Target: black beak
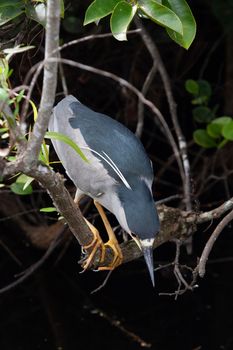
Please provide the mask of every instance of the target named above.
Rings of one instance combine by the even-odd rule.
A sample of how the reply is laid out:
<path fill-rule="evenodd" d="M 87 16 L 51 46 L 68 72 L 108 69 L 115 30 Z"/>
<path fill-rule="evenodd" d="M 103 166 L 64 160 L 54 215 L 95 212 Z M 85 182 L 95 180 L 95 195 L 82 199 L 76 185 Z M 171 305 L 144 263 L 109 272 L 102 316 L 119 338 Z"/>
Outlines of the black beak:
<path fill-rule="evenodd" d="M 153 247 L 149 246 L 145 247 L 146 246 L 141 246 L 141 247 L 147 267 L 149 272 L 153 287 L 155 287 L 154 273 L 154 269 L 153 252 Z"/>

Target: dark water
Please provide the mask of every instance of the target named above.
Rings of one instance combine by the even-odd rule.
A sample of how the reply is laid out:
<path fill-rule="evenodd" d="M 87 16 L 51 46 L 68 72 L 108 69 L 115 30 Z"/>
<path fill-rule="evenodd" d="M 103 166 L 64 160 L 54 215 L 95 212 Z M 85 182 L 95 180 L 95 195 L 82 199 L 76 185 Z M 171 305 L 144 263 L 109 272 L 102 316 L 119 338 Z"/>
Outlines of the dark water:
<path fill-rule="evenodd" d="M 100 284 L 106 275 L 104 272 L 79 274 L 77 245 L 73 243 L 62 259 L 55 265 L 60 250 L 54 252 L 45 265 L 24 283 L 17 288 L 1 296 L 0 301 L 0 350 L 68 350 L 101 348 L 106 349 L 142 349 L 142 340 L 151 345 L 152 349 L 162 350 L 233 349 L 233 261 L 208 264 L 208 271 L 204 280 L 200 281 L 199 286 L 194 292 L 188 292 L 181 296 L 175 302 L 174 297 L 158 296 L 158 292 L 175 291 L 176 283 L 171 270 L 167 269 L 156 274 L 156 286 L 155 290 L 151 287 L 149 278 L 146 271 L 143 260 L 131 263 L 121 267 L 113 273 L 105 287 L 97 293 L 93 295 L 89 293 Z M 2 254 L 2 261 L 6 262 L 1 266 L 2 286 L 13 279 L 13 275 L 21 268 L 16 268 L 16 264 L 10 260 L 6 261 L 6 255 Z M 24 255 L 24 262 L 33 257 L 34 261 L 40 257 L 40 253 L 25 248 Z M 157 257 L 163 256 L 168 249 L 162 248 L 157 250 Z M 219 251 L 226 240 L 222 239 L 219 244 Z M 220 259 L 218 248 L 215 255 Z M 233 247 L 228 245 L 229 250 Z"/>

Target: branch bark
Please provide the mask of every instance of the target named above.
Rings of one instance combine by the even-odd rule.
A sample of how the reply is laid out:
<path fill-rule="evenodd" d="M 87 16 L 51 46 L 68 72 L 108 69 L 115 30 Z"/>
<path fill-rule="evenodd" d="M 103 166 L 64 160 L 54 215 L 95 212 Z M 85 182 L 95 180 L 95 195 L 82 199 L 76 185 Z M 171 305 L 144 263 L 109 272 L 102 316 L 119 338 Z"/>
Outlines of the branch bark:
<path fill-rule="evenodd" d="M 58 64 L 56 61 L 52 63 L 47 59 L 53 57 L 58 57 L 59 37 L 60 15 L 60 5 L 59 1 L 55 0 L 50 0 L 47 4 L 46 32 L 45 41 L 45 59 L 43 83 L 42 94 L 39 111 L 38 112 L 38 118 L 35 124 L 27 146 L 27 149 L 24 155 L 24 160 L 26 168 L 30 169 L 34 166 L 36 166 L 41 145 L 43 141 L 45 133 L 46 132 L 54 103 L 57 83 L 57 70 Z"/>
<path fill-rule="evenodd" d="M 202 253 L 198 266 L 198 270 L 200 277 L 204 277 L 206 269 L 206 264 L 210 253 L 212 249 L 215 242 L 223 230 L 233 219 L 233 210 L 225 216 L 217 226 L 206 244 L 206 245 Z"/>

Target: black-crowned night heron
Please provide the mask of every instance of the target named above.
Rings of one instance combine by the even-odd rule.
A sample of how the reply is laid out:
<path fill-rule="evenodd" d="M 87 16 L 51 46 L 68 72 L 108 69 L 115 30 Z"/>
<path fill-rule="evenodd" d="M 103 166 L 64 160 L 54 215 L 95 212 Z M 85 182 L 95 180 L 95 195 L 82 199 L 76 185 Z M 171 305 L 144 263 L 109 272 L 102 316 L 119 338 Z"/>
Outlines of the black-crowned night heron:
<path fill-rule="evenodd" d="M 68 96 L 57 104 L 53 111 L 49 125 L 49 130 L 65 134 L 78 145 L 89 161 L 85 162 L 69 145 L 57 140 L 52 141 L 57 154 L 69 176 L 77 188 L 76 197 L 77 203 L 83 195 L 88 195 L 93 199 L 105 225 L 109 238 L 108 242 L 104 244 L 97 231 L 90 223 L 89 225 L 94 235 L 93 242 L 88 247 L 93 246 L 91 257 L 87 258 L 83 268 L 89 266 L 98 247 L 105 251 L 106 246 L 110 246 L 114 253 L 114 260 L 110 266 L 105 266 L 104 269 L 113 269 L 122 262 L 122 255 L 120 247 L 101 206 L 105 207 L 114 214 L 121 226 L 136 242 L 143 253 L 154 286 L 153 249 L 153 244 L 155 237 L 159 230 L 159 220 L 152 194 L 153 170 L 152 165 L 139 139 L 127 128 L 115 120 L 103 114 L 97 113 L 83 105 L 74 96 Z"/>

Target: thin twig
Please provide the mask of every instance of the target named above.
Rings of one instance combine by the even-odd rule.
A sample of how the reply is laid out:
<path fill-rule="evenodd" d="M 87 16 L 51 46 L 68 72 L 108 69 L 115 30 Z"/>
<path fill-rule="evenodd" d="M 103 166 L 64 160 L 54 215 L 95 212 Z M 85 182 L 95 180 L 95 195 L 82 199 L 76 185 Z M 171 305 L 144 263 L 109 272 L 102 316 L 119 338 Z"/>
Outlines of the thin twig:
<path fill-rule="evenodd" d="M 107 314 L 101 310 L 97 309 L 92 310 L 99 316 L 104 319 L 108 321 L 111 325 L 115 327 L 119 330 L 126 336 L 130 339 L 137 343 L 140 346 L 144 348 L 151 348 L 152 344 L 147 342 L 141 338 L 141 337 L 134 333 L 135 332 L 130 331 L 123 326 L 120 320 L 116 320 L 111 317 Z"/>
<path fill-rule="evenodd" d="M 4 247 L 3 248 L 16 263 L 20 266 L 22 266 L 22 263 L 16 256 L 8 247 L 0 238 L 0 246 Z"/>
<path fill-rule="evenodd" d="M 110 270 L 107 274 L 107 275 L 104 280 L 101 284 L 101 285 L 96 288 L 90 292 L 92 293 L 90 294 L 93 294 L 99 291 L 106 286 L 107 283 L 113 271 L 114 270 Z"/>
<path fill-rule="evenodd" d="M 141 137 L 144 123 L 144 105 L 141 100 L 140 98 L 138 101 L 138 118 L 136 130 L 135 132 L 136 136 L 140 138 Z M 146 96 L 157 70 L 157 66 L 156 62 L 154 62 L 149 72 L 148 73 L 144 83 L 141 91 L 144 96 Z"/>
<path fill-rule="evenodd" d="M 172 92 L 171 86 L 170 79 L 163 62 L 158 49 L 156 45 L 144 27 L 140 18 L 135 17 L 135 23 L 137 28 L 141 29 L 140 34 L 146 46 L 152 57 L 153 61 L 157 63 L 158 70 L 161 76 L 166 94 L 170 112 L 176 135 L 178 140 L 179 150 L 183 165 L 182 173 L 184 195 L 184 199 L 187 211 L 190 211 L 192 207 L 191 202 L 191 195 L 190 172 L 190 167 L 187 150 L 187 144 L 179 124 L 178 119 L 176 105 Z"/>
<path fill-rule="evenodd" d="M 183 197 L 179 194 L 175 194 L 177 195 L 172 195 L 163 199 L 159 200 L 155 202 L 156 204 L 157 205 L 166 203 L 172 201 L 176 199 L 179 199 Z"/>
<path fill-rule="evenodd" d="M 32 67 L 31 67 L 26 76 L 24 82 L 25 85 L 28 85 L 30 81 L 30 87 L 27 95 L 25 101 L 24 105 L 22 109 L 21 118 L 24 121 L 26 117 L 29 105 L 29 101 L 31 97 L 32 91 L 33 90 L 39 75 L 41 72 L 45 61 L 41 61 L 36 64 Z M 107 33 L 103 34 L 94 34 L 86 36 L 82 38 L 76 39 L 64 44 L 53 51 L 52 54 L 55 54 L 71 46 L 79 44 L 90 40 L 99 39 L 110 37 L 112 36 L 112 33 Z M 138 33 L 141 31 L 138 29 L 134 30 L 132 30 L 127 32 L 127 34 L 133 34 Z M 30 77 L 33 75 L 33 78 Z"/>
<path fill-rule="evenodd" d="M 207 260 L 215 242 L 223 230 L 233 219 L 233 210 L 225 216 L 217 226 L 206 244 L 201 256 L 198 266 L 198 270 L 200 277 L 204 277 L 205 273 L 205 269 Z"/>
<path fill-rule="evenodd" d="M 66 79 L 64 72 L 63 66 L 62 63 L 59 63 L 59 72 L 61 83 L 62 84 L 63 92 L 64 96 L 67 96 L 68 94 L 68 89 Z M 60 51 L 59 53 L 59 58 L 61 58 Z"/>
<path fill-rule="evenodd" d="M 233 196 L 232 198 L 223 203 L 222 205 L 210 211 L 201 213 L 197 215 L 196 222 L 198 224 L 204 223 L 220 217 L 230 210 L 233 209 Z"/>

